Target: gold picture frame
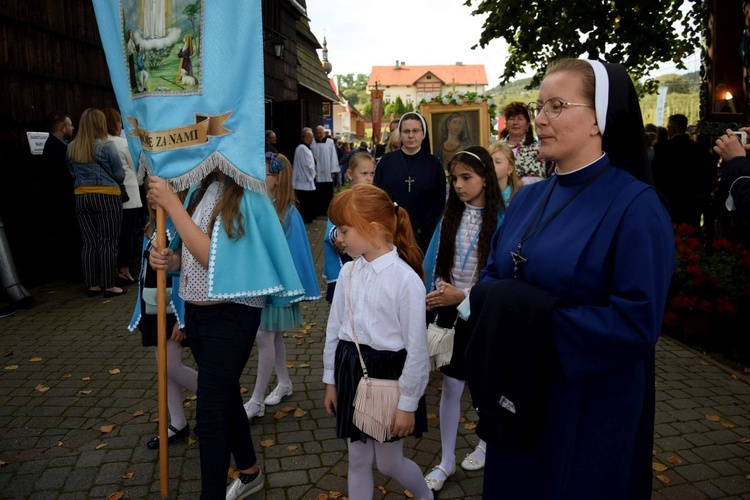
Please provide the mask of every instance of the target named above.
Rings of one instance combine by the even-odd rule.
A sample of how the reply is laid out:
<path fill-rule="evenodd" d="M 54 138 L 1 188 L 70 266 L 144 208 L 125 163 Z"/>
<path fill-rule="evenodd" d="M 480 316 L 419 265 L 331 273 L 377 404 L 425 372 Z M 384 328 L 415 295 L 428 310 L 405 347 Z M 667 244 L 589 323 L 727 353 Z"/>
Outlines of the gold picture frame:
<path fill-rule="evenodd" d="M 424 116 L 428 129 L 432 154 L 439 158 L 445 169 L 454 154 L 458 151 L 468 146 L 477 145 L 489 148 L 490 124 L 488 103 L 484 101 L 478 104 L 472 102 L 460 105 L 445 105 L 441 103 L 421 104 L 420 113 Z"/>

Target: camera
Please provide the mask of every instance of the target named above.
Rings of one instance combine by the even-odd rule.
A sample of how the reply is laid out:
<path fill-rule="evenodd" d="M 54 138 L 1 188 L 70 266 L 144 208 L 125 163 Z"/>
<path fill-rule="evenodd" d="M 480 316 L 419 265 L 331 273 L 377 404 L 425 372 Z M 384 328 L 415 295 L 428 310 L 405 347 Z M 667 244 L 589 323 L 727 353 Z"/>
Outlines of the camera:
<path fill-rule="evenodd" d="M 743 145 L 747 144 L 747 133 L 743 131 L 732 131 L 733 134 L 737 136 L 740 141 L 741 144 Z"/>

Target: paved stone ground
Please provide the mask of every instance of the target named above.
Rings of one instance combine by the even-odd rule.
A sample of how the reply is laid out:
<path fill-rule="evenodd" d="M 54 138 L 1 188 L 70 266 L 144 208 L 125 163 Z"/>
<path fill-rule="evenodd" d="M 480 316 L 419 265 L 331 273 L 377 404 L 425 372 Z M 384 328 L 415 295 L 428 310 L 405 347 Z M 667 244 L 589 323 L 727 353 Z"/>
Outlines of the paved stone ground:
<path fill-rule="evenodd" d="M 81 283 L 56 282 L 33 290 L 34 307 L 0 321 L 0 495 L 1 499 L 102 499 L 118 491 L 128 499 L 160 498 L 158 454 L 146 448 L 146 441 L 157 432 L 156 369 L 153 351 L 140 346 L 140 336 L 126 331 L 135 294 L 109 299 L 86 297 Z M 657 408 L 654 453 L 655 469 L 653 484 L 653 499 L 750 498 L 750 385 L 744 373 L 735 373 L 673 340 L 661 338 L 657 354 Z M 335 437 L 334 420 L 323 411 L 322 352 L 328 305 L 323 299 L 303 306 L 305 324 L 285 337 L 295 393 L 252 423 L 255 445 L 266 476 L 265 490 L 251 497 L 258 499 L 312 499 L 333 491 L 346 493 L 347 456 L 345 442 Z M 200 487 L 198 447 L 192 440 L 174 444 L 169 449 L 170 498 L 197 498 Z M 440 460 L 438 418 L 433 418 L 430 432 L 420 440 L 407 438 L 405 452 L 426 471 Z M 481 499 L 482 471 L 470 472 L 459 469 L 441 491 L 441 499 Z M 471 426 L 477 420 L 466 390 L 463 405 L 466 422 L 460 426 L 456 452 L 458 461 L 478 443 Z M 405 498 L 402 486 L 376 472 L 376 499 Z M 321 265 L 323 221 L 307 226 L 316 262 Z M 427 391 L 428 412 L 438 415 L 439 378 L 432 374 Z M 257 352 L 252 355 L 241 384 L 252 390 Z M 305 415 L 273 416 L 285 407 L 302 409 Z M 194 425 L 194 402 L 189 401 L 188 420 Z M 99 430 L 106 425 L 115 425 L 109 434 Z M 186 363 L 193 364 L 187 351 Z M 262 446 L 269 439 L 274 445 Z"/>

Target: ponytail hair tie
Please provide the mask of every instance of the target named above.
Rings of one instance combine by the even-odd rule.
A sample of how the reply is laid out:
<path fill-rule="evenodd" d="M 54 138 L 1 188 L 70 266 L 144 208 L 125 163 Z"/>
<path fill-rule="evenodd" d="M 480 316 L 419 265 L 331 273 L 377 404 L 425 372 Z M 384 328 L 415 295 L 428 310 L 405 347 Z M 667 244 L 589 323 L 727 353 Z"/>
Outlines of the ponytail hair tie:
<path fill-rule="evenodd" d="M 395 201 L 394 204 L 394 213 L 398 216 L 399 206 Z"/>

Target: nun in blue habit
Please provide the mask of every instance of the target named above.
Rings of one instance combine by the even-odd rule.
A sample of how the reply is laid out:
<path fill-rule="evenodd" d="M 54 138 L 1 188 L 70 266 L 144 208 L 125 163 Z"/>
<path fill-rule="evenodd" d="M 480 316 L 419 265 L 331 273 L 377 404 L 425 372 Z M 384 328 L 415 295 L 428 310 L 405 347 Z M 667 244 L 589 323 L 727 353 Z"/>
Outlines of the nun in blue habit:
<path fill-rule="evenodd" d="M 651 495 L 652 441 L 655 403 L 654 354 L 675 259 L 673 232 L 667 210 L 657 191 L 646 183 L 646 153 L 641 113 L 633 84 L 623 66 L 580 59 L 563 59 L 549 67 L 535 104 L 530 105 L 543 157 L 556 163 L 555 175 L 518 192 L 495 236 L 481 282 L 472 289 L 470 300 L 473 336 L 465 354 L 469 387 L 479 415 L 478 435 L 488 441 L 483 498 L 524 499 L 648 499 Z"/>

